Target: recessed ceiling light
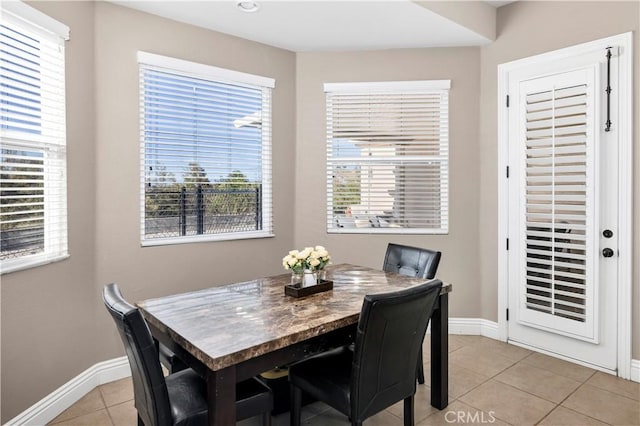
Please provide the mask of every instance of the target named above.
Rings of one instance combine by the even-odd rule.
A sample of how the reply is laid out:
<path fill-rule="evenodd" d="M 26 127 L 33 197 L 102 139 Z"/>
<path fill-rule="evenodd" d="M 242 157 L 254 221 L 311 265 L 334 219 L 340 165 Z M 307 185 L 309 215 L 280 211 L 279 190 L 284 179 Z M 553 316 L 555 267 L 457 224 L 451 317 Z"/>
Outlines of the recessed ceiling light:
<path fill-rule="evenodd" d="M 252 1 L 237 1 L 236 6 L 241 10 L 249 13 L 258 11 L 260 9 L 260 5 L 258 2 Z"/>

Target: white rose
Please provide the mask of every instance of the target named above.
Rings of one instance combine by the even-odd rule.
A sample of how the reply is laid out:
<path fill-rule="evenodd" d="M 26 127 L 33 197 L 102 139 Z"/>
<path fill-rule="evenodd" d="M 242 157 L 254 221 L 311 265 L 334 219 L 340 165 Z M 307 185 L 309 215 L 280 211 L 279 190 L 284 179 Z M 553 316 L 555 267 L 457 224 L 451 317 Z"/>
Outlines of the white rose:
<path fill-rule="evenodd" d="M 320 252 L 325 251 L 326 251 L 324 247 L 319 245 L 317 245 L 316 247 L 315 245 L 315 250 Z"/>
<path fill-rule="evenodd" d="M 306 259 L 310 254 L 311 252 L 312 251 L 307 248 L 304 249 L 304 250 L 298 253 L 296 257 L 301 260 Z"/>
<path fill-rule="evenodd" d="M 298 250 L 293 250 L 289 252 L 289 255 L 292 256 L 297 256 L 298 252 Z"/>
<path fill-rule="evenodd" d="M 320 260 L 316 258 L 315 258 L 310 261 L 310 265 L 314 267 L 318 266 L 320 264 Z"/>

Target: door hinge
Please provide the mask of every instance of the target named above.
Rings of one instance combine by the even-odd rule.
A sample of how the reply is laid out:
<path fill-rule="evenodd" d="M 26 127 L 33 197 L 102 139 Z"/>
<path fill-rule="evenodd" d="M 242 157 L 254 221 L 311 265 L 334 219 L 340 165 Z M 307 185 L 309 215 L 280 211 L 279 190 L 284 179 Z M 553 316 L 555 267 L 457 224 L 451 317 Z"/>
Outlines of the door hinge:
<path fill-rule="evenodd" d="M 509 166 L 506 166 L 506 178 L 509 178 L 510 174 Z"/>
<path fill-rule="evenodd" d="M 509 310 L 507 307 L 506 312 L 506 321 L 509 321 Z"/>
<path fill-rule="evenodd" d="M 508 252 L 509 248 L 509 238 L 507 238 L 506 241 L 506 249 Z"/>
<path fill-rule="evenodd" d="M 509 95 L 506 95 L 506 107 L 509 108 L 510 104 L 510 100 Z"/>

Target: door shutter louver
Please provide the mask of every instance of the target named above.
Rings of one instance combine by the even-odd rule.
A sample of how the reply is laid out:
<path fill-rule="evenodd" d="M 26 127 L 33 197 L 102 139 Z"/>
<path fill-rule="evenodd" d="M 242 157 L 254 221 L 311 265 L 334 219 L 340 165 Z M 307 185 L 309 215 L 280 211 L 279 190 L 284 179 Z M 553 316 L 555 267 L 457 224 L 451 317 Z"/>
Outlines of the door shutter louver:
<path fill-rule="evenodd" d="M 393 83 L 327 84 L 327 194 L 328 198 L 327 229 L 333 232 L 446 233 L 448 229 L 448 82 L 404 82 L 398 86 Z"/>
<path fill-rule="evenodd" d="M 543 78 L 527 87 L 523 95 L 524 184 L 523 199 L 525 208 L 523 228 L 525 244 L 524 260 L 523 319 L 535 326 L 549 327 L 592 340 L 597 332 L 592 329 L 594 304 L 593 295 L 593 266 L 589 254 L 593 250 L 594 178 L 593 75 L 588 71 L 577 71 L 554 77 Z"/>

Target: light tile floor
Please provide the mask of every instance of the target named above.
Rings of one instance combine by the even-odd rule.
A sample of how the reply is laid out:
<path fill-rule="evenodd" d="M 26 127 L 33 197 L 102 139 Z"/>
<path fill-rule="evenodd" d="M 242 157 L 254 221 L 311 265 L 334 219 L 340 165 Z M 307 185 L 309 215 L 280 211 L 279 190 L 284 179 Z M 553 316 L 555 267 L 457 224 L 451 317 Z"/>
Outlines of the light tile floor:
<path fill-rule="evenodd" d="M 429 386 L 419 385 L 416 397 L 415 421 L 417 426 L 459 424 L 530 425 L 640 425 L 640 384 L 622 379 L 584 367 L 480 336 L 450 335 L 450 372 L 449 383 L 450 405 L 440 412 L 429 405 L 430 391 Z M 130 378 L 99 386 L 52 421 L 57 426 L 76 425 L 97 426 L 136 426 L 137 420 Z M 349 425 L 347 418 L 327 405 L 317 402 L 303 408 L 303 425 L 328 426 Z M 365 426 L 402 426 L 402 402 L 365 421 Z M 273 418 L 273 426 L 284 426 L 289 424 L 288 412 Z M 425 342 L 425 374 L 429 373 L 429 342 Z M 243 426 L 256 426 L 260 424 L 258 417 L 238 423 Z"/>

